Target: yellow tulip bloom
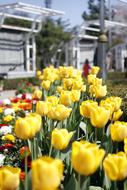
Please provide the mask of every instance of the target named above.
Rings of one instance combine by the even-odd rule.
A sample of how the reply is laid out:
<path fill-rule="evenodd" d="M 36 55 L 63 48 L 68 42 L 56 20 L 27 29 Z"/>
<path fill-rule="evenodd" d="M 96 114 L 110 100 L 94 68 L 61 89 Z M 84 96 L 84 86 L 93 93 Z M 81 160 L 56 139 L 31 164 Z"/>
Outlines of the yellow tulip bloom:
<path fill-rule="evenodd" d="M 90 72 L 90 74 L 94 74 L 97 75 L 100 69 L 98 66 L 93 66 Z"/>
<path fill-rule="evenodd" d="M 116 154 L 108 154 L 108 156 L 104 159 L 103 164 L 103 166 L 107 176 L 108 176 L 108 178 L 114 181 L 118 180 L 122 180 L 126 178 L 127 176 L 127 158 L 125 153 L 123 152 L 119 152 Z"/>
<path fill-rule="evenodd" d="M 83 101 L 80 106 L 80 114 L 85 117 L 89 118 L 90 117 L 90 113 L 91 107 L 99 105 L 98 104 L 98 103 L 91 100 L 85 100 L 87 101 Z"/>
<path fill-rule="evenodd" d="M 21 172 L 20 168 L 16 168 L 9 166 L 5 166 L 1 168 L 0 169 L 0 190 L 16 190 L 18 187 L 20 183 L 20 172 Z"/>
<path fill-rule="evenodd" d="M 49 96 L 47 97 L 46 98 L 46 102 L 52 103 L 51 104 L 52 106 L 56 106 L 58 104 L 59 100 L 59 98 L 55 96 Z"/>
<path fill-rule="evenodd" d="M 41 99 L 42 95 L 42 91 L 38 89 L 39 90 L 35 90 L 32 96 L 33 99 Z"/>
<path fill-rule="evenodd" d="M 123 122 L 117 121 L 113 124 L 112 124 L 110 129 L 111 131 L 111 137 L 113 141 L 118 141 L 119 142 L 125 140 L 123 139 L 127 137 L 127 122 Z"/>
<path fill-rule="evenodd" d="M 119 110 L 113 113 L 113 115 L 112 120 L 115 121 L 117 120 L 122 116 L 123 112 L 120 108 Z"/>
<path fill-rule="evenodd" d="M 41 71 L 39 70 L 37 72 L 36 70 L 36 75 L 38 78 L 41 74 Z"/>
<path fill-rule="evenodd" d="M 114 109 L 114 111 L 115 111 L 119 110 L 122 103 L 122 99 L 119 97 L 115 97 L 114 96 L 106 98 L 106 100 L 104 100 L 111 104 Z"/>
<path fill-rule="evenodd" d="M 41 116 L 35 113 L 32 113 L 28 115 L 24 118 L 18 118 L 16 121 L 14 131 L 17 137 L 22 139 L 26 139 L 33 138 L 38 131 L 40 130 L 41 126 Z"/>
<path fill-rule="evenodd" d="M 61 121 L 69 117 L 70 114 L 72 110 L 71 108 L 68 108 L 61 104 L 59 104 L 55 107 L 52 107 L 49 111 L 47 115 L 48 117 L 52 119 Z"/>
<path fill-rule="evenodd" d="M 72 90 L 71 93 L 71 98 L 73 102 L 78 102 L 80 99 L 81 92 L 78 90 Z"/>
<path fill-rule="evenodd" d="M 66 91 L 62 90 L 60 96 L 59 103 L 64 105 L 67 106 L 71 105 L 72 101 L 71 96 L 71 92 L 70 91 Z"/>
<path fill-rule="evenodd" d="M 61 150 L 65 149 L 68 145 L 70 141 L 71 137 L 72 139 L 73 132 L 69 132 L 65 129 L 59 129 L 55 128 L 52 132 L 51 138 L 51 142 L 52 146 L 56 149 Z"/>
<path fill-rule="evenodd" d="M 42 157 L 36 160 L 32 161 L 32 182 L 33 190 L 55 190 L 59 187 L 61 180 L 63 176 L 63 169 L 64 169 L 62 161 L 58 159 L 54 159 L 49 157 Z"/>
<path fill-rule="evenodd" d="M 38 101 L 36 105 L 36 113 L 37 113 L 42 116 L 43 116 L 47 115 L 49 110 L 50 110 L 51 104 L 51 103 L 43 101 Z"/>
<path fill-rule="evenodd" d="M 63 88 L 62 86 L 57 86 L 57 92 L 60 93 L 62 92 Z"/>
<path fill-rule="evenodd" d="M 97 106 L 93 106 L 92 108 L 91 106 L 90 115 L 90 120 L 93 126 L 99 128 L 101 128 L 105 126 L 108 121 L 110 117 L 110 111 L 104 108 L 105 107 Z"/>
<path fill-rule="evenodd" d="M 105 151 L 103 149 L 99 149 L 99 148 L 96 144 L 90 143 L 86 141 L 79 141 L 81 142 L 75 141 L 72 145 L 72 165 L 75 171 L 77 171 L 80 175 L 84 175 L 87 176 L 93 174 L 99 167 L 102 161 L 105 154 Z"/>
<path fill-rule="evenodd" d="M 93 84 L 93 82 L 96 77 L 97 76 L 93 74 L 89 74 L 87 77 L 87 80 L 89 84 Z"/>
<path fill-rule="evenodd" d="M 94 97 L 98 98 L 102 98 L 102 97 L 106 96 L 107 92 L 107 88 L 106 85 L 102 86 L 103 85 L 90 85 L 89 89 L 89 93 Z"/>
<path fill-rule="evenodd" d="M 72 90 L 81 90 L 83 86 L 83 81 L 79 79 L 74 79 L 73 82 Z"/>
<path fill-rule="evenodd" d="M 110 119 L 112 119 L 112 115 L 114 111 L 114 106 L 112 105 L 113 104 L 105 100 L 101 100 L 100 105 L 100 106 L 105 108 L 106 109 L 110 111 Z"/>
<path fill-rule="evenodd" d="M 41 85 L 43 89 L 44 88 L 45 90 L 49 90 L 50 88 L 51 82 L 49 80 L 44 80 L 46 81 L 42 81 Z"/>
<path fill-rule="evenodd" d="M 63 86 L 65 90 L 71 90 L 73 84 L 73 80 L 70 78 L 64 78 L 63 81 Z"/>

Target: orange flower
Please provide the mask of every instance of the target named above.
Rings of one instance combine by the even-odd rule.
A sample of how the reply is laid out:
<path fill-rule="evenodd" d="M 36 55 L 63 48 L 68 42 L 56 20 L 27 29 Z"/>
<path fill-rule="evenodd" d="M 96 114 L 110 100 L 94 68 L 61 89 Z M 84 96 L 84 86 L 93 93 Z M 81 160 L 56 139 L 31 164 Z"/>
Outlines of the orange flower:
<path fill-rule="evenodd" d="M 25 172 L 22 171 L 20 174 L 20 178 L 22 182 L 23 181 L 25 180 Z"/>
<path fill-rule="evenodd" d="M 30 151 L 28 147 L 26 146 L 24 146 L 20 148 L 20 152 L 21 156 L 23 156 L 24 157 L 26 153 L 27 156 L 30 155 Z"/>

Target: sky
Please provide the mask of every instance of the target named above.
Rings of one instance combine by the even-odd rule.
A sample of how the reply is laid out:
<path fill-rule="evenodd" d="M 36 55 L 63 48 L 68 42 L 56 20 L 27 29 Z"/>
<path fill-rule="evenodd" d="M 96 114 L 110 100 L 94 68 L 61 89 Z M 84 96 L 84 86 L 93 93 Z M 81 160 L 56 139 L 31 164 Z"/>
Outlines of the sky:
<path fill-rule="evenodd" d="M 89 0 L 52 0 L 52 8 L 60 11 L 64 11 L 65 13 L 65 15 L 61 17 L 65 20 L 68 20 L 69 19 L 70 26 L 80 25 L 83 21 L 81 16 L 85 9 L 86 11 L 87 9 L 87 1 Z M 31 4 L 35 5 L 44 6 L 44 0 L 20 0 L 20 2 L 28 3 Z M 18 2 L 18 0 L 17 1 L 15 0 L 0 0 L 0 4 L 2 4 Z M 120 0 L 110 0 L 112 5 L 117 3 Z"/>

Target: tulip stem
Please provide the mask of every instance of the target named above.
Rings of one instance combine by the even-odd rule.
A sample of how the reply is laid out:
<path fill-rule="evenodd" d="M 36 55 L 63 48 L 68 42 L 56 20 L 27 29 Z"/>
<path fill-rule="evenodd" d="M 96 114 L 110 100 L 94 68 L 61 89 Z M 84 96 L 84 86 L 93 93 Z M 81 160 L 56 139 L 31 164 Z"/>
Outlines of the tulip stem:
<path fill-rule="evenodd" d="M 79 138 L 80 134 L 80 127 L 78 125 L 77 134 L 77 140 Z"/>
<path fill-rule="evenodd" d="M 52 146 L 51 144 L 49 152 L 49 156 L 51 156 L 52 150 Z"/>
<path fill-rule="evenodd" d="M 81 181 L 81 177 L 79 173 L 78 175 L 78 178 L 76 190 L 81 190 L 80 185 Z"/>
<path fill-rule="evenodd" d="M 117 187 L 117 182 L 115 180 L 113 183 L 113 190 L 118 190 Z"/>
<path fill-rule="evenodd" d="M 25 151 L 25 190 L 27 190 L 27 178 L 28 180 L 27 171 L 27 151 Z"/>
<path fill-rule="evenodd" d="M 97 134 L 98 130 L 95 126 L 95 143 L 97 140 L 98 132 Z"/>

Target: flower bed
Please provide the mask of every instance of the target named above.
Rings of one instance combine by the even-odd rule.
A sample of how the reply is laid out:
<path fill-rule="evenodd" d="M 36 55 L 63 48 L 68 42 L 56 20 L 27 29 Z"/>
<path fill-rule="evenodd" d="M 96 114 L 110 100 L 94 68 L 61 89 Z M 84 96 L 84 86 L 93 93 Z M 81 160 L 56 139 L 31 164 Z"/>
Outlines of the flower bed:
<path fill-rule="evenodd" d="M 123 113 L 121 109 L 122 99 L 116 96 L 107 96 L 107 86 L 102 84 L 102 80 L 97 77 L 99 71 L 99 67 L 93 67 L 86 81 L 82 77 L 82 73 L 72 67 L 60 67 L 57 69 L 51 66 L 42 71 L 37 71 L 37 77 L 40 82 L 40 86 L 35 90 L 33 94 L 19 94 L 15 97 L 1 101 L 0 106 L 0 190 L 24 190 L 54 190 L 58 189 L 71 190 L 99 190 L 103 189 L 110 190 L 127 190 L 126 180 L 127 174 L 127 159 L 126 155 L 127 149 L 127 123 L 119 120 Z"/>

